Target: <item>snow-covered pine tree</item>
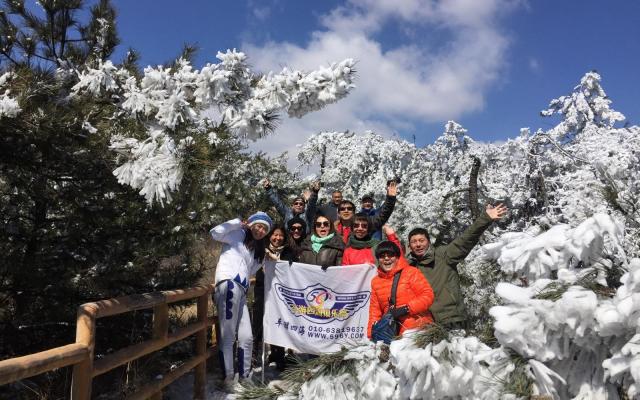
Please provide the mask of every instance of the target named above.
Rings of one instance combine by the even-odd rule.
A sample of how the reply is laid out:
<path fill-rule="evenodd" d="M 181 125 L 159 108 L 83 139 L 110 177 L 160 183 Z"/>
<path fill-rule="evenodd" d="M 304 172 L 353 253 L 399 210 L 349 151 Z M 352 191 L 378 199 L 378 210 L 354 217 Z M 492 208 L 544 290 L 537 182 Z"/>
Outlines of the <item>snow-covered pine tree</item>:
<path fill-rule="evenodd" d="M 298 387 L 299 397 L 330 393 L 333 398 L 375 398 L 379 387 L 387 398 L 474 399 L 515 399 L 543 393 L 557 399 L 627 399 L 639 397 L 640 355 L 638 348 L 640 258 L 638 199 L 640 177 L 640 127 L 633 125 L 618 129 L 614 125 L 625 118 L 611 108 L 597 72 L 587 73 L 571 94 L 552 101 L 544 115 L 560 114 L 562 120 L 548 131 L 523 129 L 518 137 L 497 145 L 472 141 L 458 124 L 447 123 L 444 134 L 433 144 L 417 150 L 412 144 L 395 138 L 390 140 L 374 134 L 321 133 L 302 146 L 302 165 L 310 163 L 324 142 L 330 150 L 324 176 L 336 187 L 343 185 L 353 199 L 368 191 L 350 182 L 366 182 L 372 188 L 382 188 L 387 178 L 396 175 L 402 178 L 398 203 L 390 222 L 404 236 L 412 226 L 422 225 L 439 235 L 444 228 L 453 236 L 472 221 L 464 199 L 474 158 L 479 159 L 478 196 L 480 202 L 507 201 L 512 216 L 484 235 L 483 246 L 478 246 L 458 268 L 466 283 L 465 303 L 478 329 L 467 332 L 467 337 L 436 335 L 426 332 L 391 343 L 390 353 L 372 344 L 352 350 L 343 356 L 345 362 L 356 359 L 355 374 L 335 377 L 318 376 Z M 364 152 L 383 155 L 369 166 Z M 407 153 L 410 161 L 400 166 L 396 159 Z M 395 375 L 397 386 L 388 385 L 390 371 Z M 348 146 L 365 149 L 351 153 Z M 348 169 L 337 160 L 347 160 Z"/>
<path fill-rule="evenodd" d="M 218 54 L 219 62 L 196 69 L 190 64 L 194 49 L 187 47 L 171 64 L 140 69 L 133 49 L 120 63 L 108 60 L 118 42 L 114 9 L 108 0 L 89 2 L 91 9 L 86 14 L 87 2 L 40 0 L 34 9 L 14 0 L 5 2 L 0 11 L 0 158 L 0 250 L 4 254 L 0 269 L 0 337 L 0 354 L 9 357 L 73 342 L 76 306 L 89 300 L 188 286 L 200 279 L 206 266 L 199 248 L 210 248 L 207 231 L 213 224 L 271 206 L 257 181 L 266 175 L 279 182 L 294 181 L 281 159 L 246 152 L 247 141 L 271 133 L 281 113 L 297 118 L 346 96 L 352 87 L 353 60 L 347 60 L 309 73 L 286 69 L 279 73 L 261 75 L 249 70 L 245 54 L 233 50 Z M 110 342 L 99 344 L 98 353 L 136 339 L 145 332 L 114 319 L 100 329 Z M 140 323 L 149 323 L 148 315 Z"/>

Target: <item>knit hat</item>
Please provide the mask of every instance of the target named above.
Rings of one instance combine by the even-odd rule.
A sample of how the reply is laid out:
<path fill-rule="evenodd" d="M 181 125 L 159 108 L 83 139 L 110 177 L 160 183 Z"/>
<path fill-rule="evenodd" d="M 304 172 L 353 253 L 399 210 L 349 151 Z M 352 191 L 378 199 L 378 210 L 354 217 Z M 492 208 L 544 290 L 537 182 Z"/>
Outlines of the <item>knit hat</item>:
<path fill-rule="evenodd" d="M 254 225 L 259 223 L 264 225 L 267 227 L 267 231 L 270 231 L 273 224 L 273 222 L 269 215 L 261 211 L 259 211 L 249 217 L 247 221 L 247 225 L 250 227 Z"/>
<path fill-rule="evenodd" d="M 400 249 L 399 248 L 396 244 L 392 242 L 387 240 L 388 241 L 383 241 L 378 244 L 375 250 L 375 255 L 376 259 L 379 259 L 382 254 L 387 253 L 391 253 L 395 255 L 396 257 L 400 257 L 401 253 Z"/>
<path fill-rule="evenodd" d="M 291 232 L 291 229 L 294 224 L 298 224 L 302 225 L 302 229 L 303 233 L 307 231 L 307 225 L 306 221 L 302 218 L 298 216 L 296 216 L 292 218 L 287 222 L 287 230 Z"/>
<path fill-rule="evenodd" d="M 370 194 L 366 194 L 361 198 L 361 202 L 369 201 L 373 203 L 374 201 L 374 199 L 372 195 Z"/>

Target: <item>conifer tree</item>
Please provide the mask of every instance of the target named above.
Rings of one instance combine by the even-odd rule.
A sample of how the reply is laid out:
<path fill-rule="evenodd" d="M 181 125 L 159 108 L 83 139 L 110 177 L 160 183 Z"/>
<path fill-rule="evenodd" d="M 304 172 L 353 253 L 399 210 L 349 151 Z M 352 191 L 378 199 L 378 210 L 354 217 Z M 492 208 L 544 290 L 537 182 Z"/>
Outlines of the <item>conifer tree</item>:
<path fill-rule="evenodd" d="M 137 64 L 137 53 L 131 49 L 118 65 L 108 61 L 119 41 L 116 31 L 116 12 L 108 0 L 95 1 L 86 17 L 87 2 L 76 0 L 41 0 L 36 10 L 26 6 L 24 1 L 6 0 L 0 10 L 0 200 L 0 328 L 0 353 L 3 359 L 70 343 L 74 340 L 76 307 L 84 302 L 130 294 L 191 286 L 201 279 L 208 259 L 202 257 L 202 248 L 212 251 L 207 231 L 213 225 L 236 216 L 243 216 L 269 205 L 258 180 L 266 175 L 277 181 L 293 181 L 282 160 L 246 152 L 246 141 L 230 129 L 227 120 L 217 124 L 199 117 L 179 122 L 165 133 L 177 143 L 191 136 L 177 164 L 181 182 L 171 193 L 171 200 L 149 201 L 134 184 L 120 182 L 114 171 L 126 164 L 131 152 L 113 145 L 119 141 L 149 143 L 148 134 L 156 125 L 152 117 L 122 112 L 123 97 L 106 90 L 80 93 L 77 85 L 93 71 L 111 65 L 116 74 L 141 81 L 146 77 Z M 101 335 L 110 339 L 98 344 L 97 355 L 111 348 L 121 348 L 143 335 L 144 329 L 131 330 L 131 326 L 150 324 L 149 317 L 133 320 L 108 320 L 100 326 Z M 175 62 L 164 67 L 172 77 L 194 55 L 194 48 L 186 47 Z M 267 135 L 275 126 L 277 113 L 268 108 L 260 132 Z M 58 389 L 43 389 L 53 395 L 65 396 L 64 379 L 57 379 Z M 0 397 L 16 395 L 15 388 L 0 389 Z M 49 380 L 44 375 L 29 381 L 36 387 Z M 251 73 L 246 78 L 251 86 L 259 80 Z M 161 165 L 149 163 L 149 171 L 160 170 Z M 230 57 L 244 57 L 235 52 Z"/>

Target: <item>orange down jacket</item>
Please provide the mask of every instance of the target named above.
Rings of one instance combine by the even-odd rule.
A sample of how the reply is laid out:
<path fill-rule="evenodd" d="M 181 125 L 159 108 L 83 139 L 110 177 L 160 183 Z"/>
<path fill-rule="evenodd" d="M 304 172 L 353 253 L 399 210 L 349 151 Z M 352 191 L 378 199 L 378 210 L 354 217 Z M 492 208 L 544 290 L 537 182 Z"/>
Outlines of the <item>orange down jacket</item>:
<path fill-rule="evenodd" d="M 416 328 L 433 322 L 433 318 L 429 309 L 434 300 L 433 291 L 429 283 L 419 269 L 410 266 L 404 257 L 400 257 L 394 268 L 388 272 L 384 272 L 381 268 L 378 268 L 378 275 L 371 280 L 371 299 L 369 313 L 368 329 L 367 334 L 370 339 L 372 325 L 380 319 L 388 310 L 394 274 L 402 269 L 396 293 L 396 307 L 407 305 L 409 309 L 409 314 L 399 319 L 400 325 L 399 335 L 407 329 Z"/>

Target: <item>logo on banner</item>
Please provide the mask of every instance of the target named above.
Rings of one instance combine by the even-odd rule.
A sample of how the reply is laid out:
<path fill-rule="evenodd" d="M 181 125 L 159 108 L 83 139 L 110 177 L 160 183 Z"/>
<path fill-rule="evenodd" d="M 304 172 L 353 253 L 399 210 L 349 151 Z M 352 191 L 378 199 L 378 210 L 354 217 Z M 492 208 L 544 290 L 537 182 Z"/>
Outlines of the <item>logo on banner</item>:
<path fill-rule="evenodd" d="M 370 295 L 370 291 L 365 291 L 350 293 L 340 293 L 335 291 L 320 284 L 316 284 L 303 289 L 290 288 L 278 283 L 274 285 L 279 300 L 286 304 L 288 310 L 296 317 L 302 317 L 310 322 L 319 323 L 329 323 L 335 320 L 343 321 L 349 318 L 365 305 L 369 299 Z"/>

